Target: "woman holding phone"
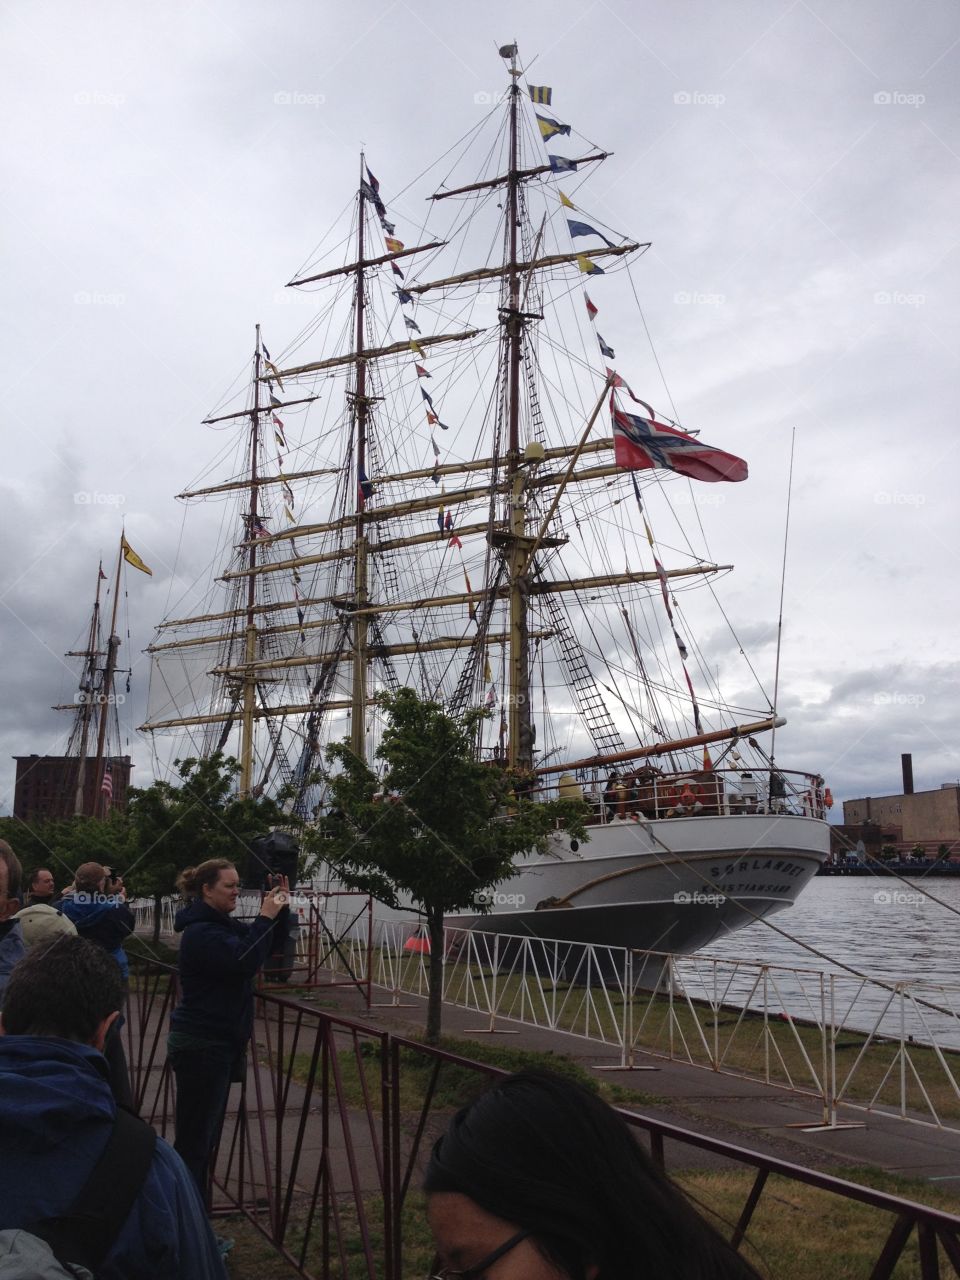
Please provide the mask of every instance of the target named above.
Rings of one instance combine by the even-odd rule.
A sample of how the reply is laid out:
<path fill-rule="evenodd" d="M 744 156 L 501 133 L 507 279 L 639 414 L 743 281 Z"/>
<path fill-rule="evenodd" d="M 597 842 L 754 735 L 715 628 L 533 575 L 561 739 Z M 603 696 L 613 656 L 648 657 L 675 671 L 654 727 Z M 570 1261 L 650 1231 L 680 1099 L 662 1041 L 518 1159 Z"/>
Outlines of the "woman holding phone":
<path fill-rule="evenodd" d="M 168 1042 L 168 1059 L 176 1076 L 175 1147 L 192 1174 L 206 1203 L 211 1159 L 220 1138 L 231 1083 L 244 1080 L 246 1051 L 253 1027 L 253 979 L 270 954 L 275 921 L 289 901 L 289 886 L 285 876 L 263 897 L 258 917 L 248 924 L 231 918 L 239 897 L 240 879 L 235 865 L 226 859 L 211 859 L 183 871 L 176 884 L 189 903 L 176 914 L 175 930 L 182 934 L 179 955 L 180 999 L 172 1014 Z"/>

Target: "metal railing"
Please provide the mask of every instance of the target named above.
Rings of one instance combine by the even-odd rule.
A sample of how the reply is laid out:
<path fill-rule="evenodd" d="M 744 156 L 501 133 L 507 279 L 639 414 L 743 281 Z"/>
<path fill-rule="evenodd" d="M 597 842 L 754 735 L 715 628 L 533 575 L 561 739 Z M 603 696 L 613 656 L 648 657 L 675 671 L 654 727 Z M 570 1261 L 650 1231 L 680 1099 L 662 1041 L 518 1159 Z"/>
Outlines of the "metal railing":
<path fill-rule="evenodd" d="M 816 1097 L 824 1125 L 838 1124 L 840 1107 L 847 1105 L 960 1131 L 960 984 L 859 978 L 849 974 L 696 954 L 686 956 L 459 929 L 445 930 L 444 1000 L 477 1013 L 491 1032 L 502 1022 L 517 1022 L 580 1037 L 618 1050 L 621 1066 L 634 1066 L 639 1053 L 755 1079 Z M 405 923 L 380 921 L 332 896 L 312 895 L 303 915 L 292 985 L 356 985 L 371 1004 L 371 984 L 398 1004 L 403 995 L 427 996 L 428 944 Z"/>
<path fill-rule="evenodd" d="M 325 1280 L 401 1280 L 413 1245 L 405 1237 L 404 1222 L 422 1228 L 422 1207 L 415 1194 L 421 1161 L 433 1137 L 446 1124 L 450 1108 L 476 1092 L 478 1082 L 505 1072 L 268 992 L 256 997 L 256 1014 L 247 1080 L 229 1103 L 214 1176 L 216 1210 L 242 1214 L 303 1277 Z M 825 1196 L 858 1203 L 876 1212 L 876 1256 L 870 1273 L 874 1280 L 889 1280 L 906 1249 L 916 1250 L 922 1280 L 960 1273 L 960 1217 L 699 1134 L 629 1110 L 620 1113 L 664 1169 L 668 1141 L 680 1167 L 690 1151 L 708 1152 L 753 1175 L 729 1237 L 738 1249 L 755 1218 L 771 1175 L 814 1188 Z M 176 994 L 176 974 L 168 966 L 136 961 L 125 1032 L 135 1092 L 144 1115 L 165 1135 L 172 1138 L 173 1085 L 164 1050 L 167 1015 Z"/>
<path fill-rule="evenodd" d="M 691 767 L 667 771 L 649 765 L 636 767 L 625 765 L 615 778 L 597 769 L 577 771 L 572 788 L 570 781 L 542 780 L 527 793 L 540 799 L 581 798 L 589 805 L 588 825 L 608 822 L 616 818 L 637 820 L 671 818 L 677 816 L 709 816 L 766 813 L 826 818 L 828 798 L 822 776 L 801 771 L 751 767 L 702 769 L 697 763 Z"/>
<path fill-rule="evenodd" d="M 858 978 L 844 973 L 713 957 L 702 953 L 687 956 L 449 928 L 445 931 L 444 1000 L 477 1013 L 490 1032 L 501 1022 L 517 1022 L 577 1036 L 619 1050 L 621 1067 L 634 1066 L 638 1052 L 759 1080 L 817 1097 L 823 1125 L 837 1125 L 842 1104 L 960 1131 L 960 984 Z M 366 954 L 370 956 L 372 982 L 398 1003 L 402 995 L 427 996 L 429 946 L 405 924 L 377 921 L 371 949 L 360 939 L 341 942 L 353 972 L 363 973 Z"/>

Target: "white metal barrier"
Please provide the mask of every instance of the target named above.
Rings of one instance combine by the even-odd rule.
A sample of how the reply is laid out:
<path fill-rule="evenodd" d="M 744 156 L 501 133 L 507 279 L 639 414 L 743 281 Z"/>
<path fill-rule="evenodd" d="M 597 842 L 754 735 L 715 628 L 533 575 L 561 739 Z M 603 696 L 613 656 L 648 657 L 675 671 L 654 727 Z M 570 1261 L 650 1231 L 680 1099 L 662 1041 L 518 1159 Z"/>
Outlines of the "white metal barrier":
<path fill-rule="evenodd" d="M 685 956 L 450 928 L 444 934 L 444 1000 L 477 1013 L 487 1031 L 496 1032 L 504 1021 L 564 1032 L 618 1050 L 620 1066 L 630 1069 L 639 1053 L 757 1079 L 816 1097 L 824 1124 L 836 1124 L 841 1103 L 960 1130 L 960 984 L 858 978 L 852 975 L 698 954 Z M 357 915 L 318 895 L 302 923 L 298 945 L 301 962 L 312 956 L 326 970 L 385 990 L 395 1005 L 403 995 L 427 996 L 429 945 L 423 931 L 408 923 L 373 919 L 372 946 L 366 919 L 356 928 Z M 136 902 L 137 929 L 153 928 L 153 903 Z M 164 902 L 162 926 L 172 928 L 173 899 Z M 318 949 L 315 930 L 338 942 Z"/>

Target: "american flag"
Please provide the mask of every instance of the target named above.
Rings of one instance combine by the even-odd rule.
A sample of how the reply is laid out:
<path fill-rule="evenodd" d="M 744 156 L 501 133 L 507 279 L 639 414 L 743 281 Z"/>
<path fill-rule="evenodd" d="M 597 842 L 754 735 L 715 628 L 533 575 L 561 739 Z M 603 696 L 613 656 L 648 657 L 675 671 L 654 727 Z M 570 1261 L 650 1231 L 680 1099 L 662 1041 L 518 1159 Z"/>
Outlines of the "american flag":
<path fill-rule="evenodd" d="M 112 769 L 112 761 L 107 761 L 104 768 L 103 777 L 100 790 L 102 795 L 105 796 L 108 803 L 112 800 L 113 792 Z"/>

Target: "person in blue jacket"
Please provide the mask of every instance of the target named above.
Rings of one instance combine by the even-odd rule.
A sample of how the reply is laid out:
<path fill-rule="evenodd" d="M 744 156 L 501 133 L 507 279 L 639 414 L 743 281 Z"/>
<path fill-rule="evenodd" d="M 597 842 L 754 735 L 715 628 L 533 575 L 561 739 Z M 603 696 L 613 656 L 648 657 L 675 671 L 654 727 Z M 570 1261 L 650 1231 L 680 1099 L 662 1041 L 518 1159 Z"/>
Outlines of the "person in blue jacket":
<path fill-rule="evenodd" d="M 11 846 L 0 838 L 0 1007 L 3 1002 L 5 989 L 13 969 L 24 957 L 26 949 L 20 922 L 14 918 L 21 906 L 18 896 L 20 889 L 22 872 L 21 865 Z"/>
<path fill-rule="evenodd" d="M 183 871 L 176 884 L 189 903 L 175 917 L 174 930 L 183 934 L 179 950 L 180 999 L 171 1016 L 167 1050 L 176 1079 L 175 1148 L 193 1175 L 202 1196 L 207 1198 L 211 1156 L 219 1141 L 231 1082 L 244 1080 L 246 1049 L 253 1029 L 253 978 L 271 953 L 275 921 L 290 899 L 285 877 L 263 898 L 257 918 L 249 924 L 231 919 L 239 897 L 240 880 L 236 867 L 226 859 L 211 859 Z"/>
<path fill-rule="evenodd" d="M 101 1050 L 109 1026 L 118 1016 L 122 992 L 119 969 L 103 950 L 82 938 L 64 935 L 36 945 L 12 974 L 3 1011 L 0 1041 L 0 1230 L 22 1228 L 41 1219 L 64 1214 L 75 1200 L 112 1134 L 116 1111 Z M 98 1280 L 225 1280 L 225 1272 L 203 1204 L 190 1175 L 172 1148 L 158 1137 L 150 1169 L 129 1214 L 97 1273 Z"/>
<path fill-rule="evenodd" d="M 129 962 L 122 943 L 135 929 L 135 917 L 126 903 L 122 879 L 113 877 L 108 868 L 98 862 L 85 862 L 76 869 L 73 891 L 64 895 L 57 908 L 61 914 L 73 923 L 80 936 L 103 948 L 113 959 L 119 968 L 125 989 L 129 976 Z M 117 1103 L 129 1111 L 135 1111 L 127 1063 L 120 1032 L 123 1025 L 123 1009 L 109 1035 L 104 1050 L 110 1071 L 111 1084 Z"/>

